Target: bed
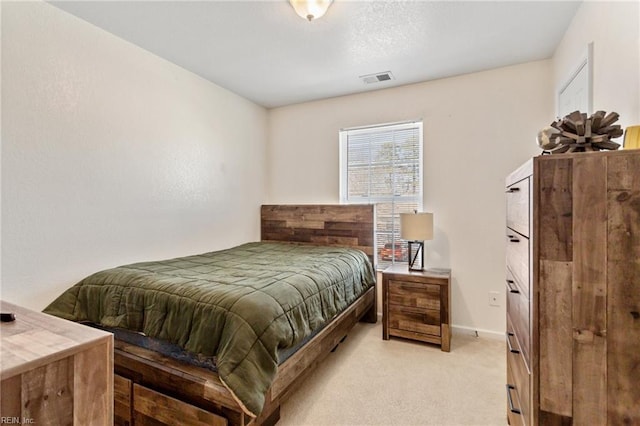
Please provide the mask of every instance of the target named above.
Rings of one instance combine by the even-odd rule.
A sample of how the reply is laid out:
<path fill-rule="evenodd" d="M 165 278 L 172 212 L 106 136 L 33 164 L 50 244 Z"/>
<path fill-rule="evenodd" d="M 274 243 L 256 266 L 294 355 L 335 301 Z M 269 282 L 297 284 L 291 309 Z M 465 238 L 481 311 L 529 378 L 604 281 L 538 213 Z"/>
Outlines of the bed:
<path fill-rule="evenodd" d="M 114 376 L 115 422 L 122 425 L 145 424 L 223 425 L 272 424 L 278 422 L 280 405 L 323 358 L 339 344 L 358 320 L 376 321 L 375 271 L 373 267 L 375 211 L 373 205 L 264 205 L 261 210 L 261 242 L 245 244 L 232 249 L 164 261 L 128 265 L 92 275 L 60 296 L 46 311 L 55 315 L 86 322 L 115 332 Z"/>

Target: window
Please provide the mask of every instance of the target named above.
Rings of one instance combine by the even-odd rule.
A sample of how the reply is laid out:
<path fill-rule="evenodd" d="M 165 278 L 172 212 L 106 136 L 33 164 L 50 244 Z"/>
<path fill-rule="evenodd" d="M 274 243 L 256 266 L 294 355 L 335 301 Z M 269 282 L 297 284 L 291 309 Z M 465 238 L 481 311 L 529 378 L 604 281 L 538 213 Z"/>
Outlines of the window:
<path fill-rule="evenodd" d="M 340 195 L 342 203 L 375 203 L 377 219 L 376 230 L 377 263 L 378 268 L 385 268 L 394 262 L 407 262 L 407 243 L 400 240 L 399 213 L 409 212 L 422 209 L 422 121 L 348 129 L 340 130 Z"/>

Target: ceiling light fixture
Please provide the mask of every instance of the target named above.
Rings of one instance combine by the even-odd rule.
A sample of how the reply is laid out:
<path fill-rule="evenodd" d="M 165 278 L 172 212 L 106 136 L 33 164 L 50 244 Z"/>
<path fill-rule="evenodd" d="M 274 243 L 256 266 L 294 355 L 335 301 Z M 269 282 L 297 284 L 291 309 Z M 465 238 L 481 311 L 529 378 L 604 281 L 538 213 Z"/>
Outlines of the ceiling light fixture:
<path fill-rule="evenodd" d="M 309 21 L 322 17 L 327 11 L 333 0 L 289 0 L 296 13 L 301 17 Z"/>

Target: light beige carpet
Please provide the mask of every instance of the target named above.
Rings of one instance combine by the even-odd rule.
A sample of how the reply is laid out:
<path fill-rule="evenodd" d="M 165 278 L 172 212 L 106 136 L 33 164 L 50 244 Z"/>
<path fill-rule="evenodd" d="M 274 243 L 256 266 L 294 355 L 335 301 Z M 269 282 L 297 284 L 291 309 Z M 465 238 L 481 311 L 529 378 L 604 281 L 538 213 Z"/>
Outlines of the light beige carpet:
<path fill-rule="evenodd" d="M 281 408 L 280 426 L 328 425 L 506 425 L 506 400 L 505 387 L 506 367 L 504 342 L 496 339 L 479 338 L 465 334 L 454 334 L 450 353 L 441 352 L 438 346 L 397 339 L 382 341 L 382 327 L 379 321 L 375 324 L 358 323 L 334 353 L 330 354 L 316 370 Z"/>

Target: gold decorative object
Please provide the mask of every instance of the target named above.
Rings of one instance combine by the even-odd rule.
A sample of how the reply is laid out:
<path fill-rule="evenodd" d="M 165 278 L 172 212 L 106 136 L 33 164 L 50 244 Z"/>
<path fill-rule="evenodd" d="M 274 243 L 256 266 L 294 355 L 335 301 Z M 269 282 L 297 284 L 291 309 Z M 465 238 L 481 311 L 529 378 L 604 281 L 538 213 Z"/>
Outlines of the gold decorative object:
<path fill-rule="evenodd" d="M 606 150 L 616 150 L 621 146 L 617 143 L 610 140 L 622 136 L 623 132 L 620 125 L 613 124 L 620 117 L 615 111 L 608 114 L 604 111 L 598 111 L 588 117 L 586 113 L 575 111 L 566 116 L 551 123 L 550 128 L 546 128 L 540 131 L 537 138 L 538 144 L 542 149 L 553 153 L 580 152 Z"/>
<path fill-rule="evenodd" d="M 631 126 L 626 128 L 625 133 L 623 145 L 624 149 L 640 149 L 640 125 L 636 126 Z"/>

